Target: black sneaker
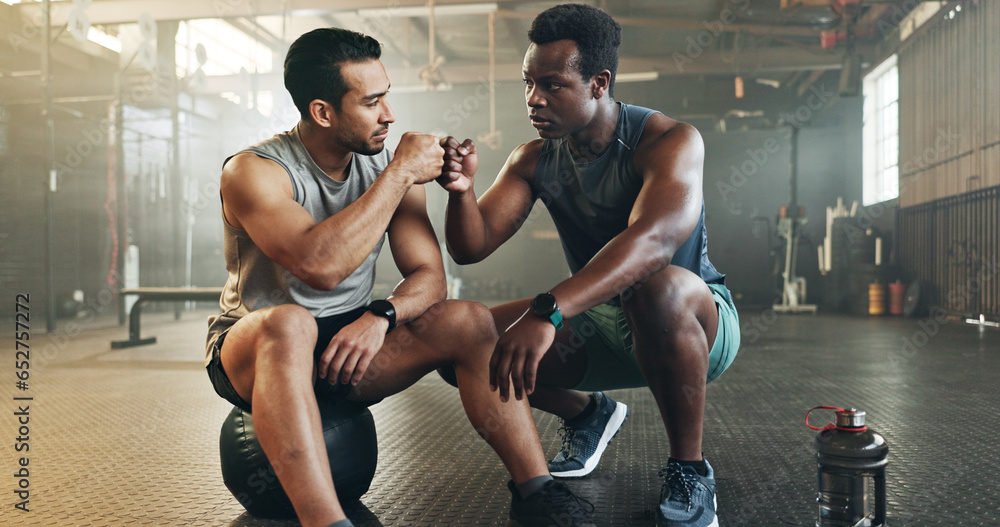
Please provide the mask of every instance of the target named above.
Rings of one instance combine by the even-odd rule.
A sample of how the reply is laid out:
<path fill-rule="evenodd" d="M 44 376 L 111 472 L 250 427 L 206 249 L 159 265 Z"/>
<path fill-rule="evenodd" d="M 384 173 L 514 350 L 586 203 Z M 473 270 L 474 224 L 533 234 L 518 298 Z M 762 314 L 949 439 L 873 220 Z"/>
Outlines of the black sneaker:
<path fill-rule="evenodd" d="M 513 496 L 508 520 L 507 527 L 597 527 L 588 515 L 594 511 L 594 506 L 588 501 L 573 494 L 566 485 L 558 481 L 553 480 L 546 483 L 542 489 L 532 494 L 526 499 L 522 499 L 513 482 L 509 481 L 508 486 Z"/>
<path fill-rule="evenodd" d="M 588 475 L 596 468 L 606 448 L 619 431 L 629 415 L 629 408 L 624 404 L 613 400 L 601 392 L 595 392 L 594 396 L 598 404 L 598 409 L 584 422 L 564 421 L 558 432 L 562 435 L 562 449 L 548 464 L 551 475 L 560 478 L 576 478 Z"/>

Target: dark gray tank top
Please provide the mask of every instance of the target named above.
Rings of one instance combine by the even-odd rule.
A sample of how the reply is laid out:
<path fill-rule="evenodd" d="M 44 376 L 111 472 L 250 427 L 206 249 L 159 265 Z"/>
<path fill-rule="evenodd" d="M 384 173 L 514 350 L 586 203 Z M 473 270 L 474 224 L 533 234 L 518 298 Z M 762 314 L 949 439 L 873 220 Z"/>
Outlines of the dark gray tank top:
<path fill-rule="evenodd" d="M 585 266 L 609 241 L 627 228 L 629 216 L 643 183 L 642 178 L 633 168 L 633 152 L 641 137 L 646 121 L 655 111 L 646 108 L 619 103 L 620 108 L 614 141 L 601 156 L 590 162 L 579 163 L 574 161 L 568 141 L 564 138 L 544 141 L 532 182 L 533 197 L 542 201 L 548 209 L 558 231 L 569 267 L 574 274 Z M 671 264 L 685 268 L 700 276 L 707 283 L 724 283 L 725 275 L 717 271 L 708 258 L 704 201 L 698 224 L 684 244 L 673 255 Z"/>
<path fill-rule="evenodd" d="M 384 233 L 363 263 L 331 291 L 317 290 L 306 284 L 265 255 L 244 230 L 234 228 L 224 219 L 224 249 L 228 278 L 220 300 L 221 314 L 209 317 L 208 351 L 218 336 L 242 317 L 255 310 L 282 304 L 295 304 L 305 307 L 315 318 L 344 313 L 369 303 L 375 280 L 375 263 L 385 239 Z M 346 172 L 346 181 L 337 181 L 326 175 L 316 164 L 302 143 L 297 127 L 291 131 L 279 134 L 240 152 L 249 152 L 276 162 L 286 170 L 293 185 L 295 201 L 308 211 L 318 223 L 340 211 L 361 197 L 391 160 L 387 149 L 374 156 L 354 154 Z"/>

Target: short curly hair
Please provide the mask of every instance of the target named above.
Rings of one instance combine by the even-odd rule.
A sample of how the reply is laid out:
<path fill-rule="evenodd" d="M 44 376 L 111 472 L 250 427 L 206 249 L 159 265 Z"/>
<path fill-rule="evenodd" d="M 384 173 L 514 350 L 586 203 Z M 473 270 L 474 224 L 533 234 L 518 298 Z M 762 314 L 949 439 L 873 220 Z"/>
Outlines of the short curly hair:
<path fill-rule="evenodd" d="M 618 62 L 618 49 L 621 43 L 621 26 L 610 15 L 599 9 L 585 4 L 562 4 L 542 12 L 535 18 L 528 33 L 529 40 L 534 43 L 540 45 L 566 39 L 574 41 L 578 46 L 579 59 L 577 67 L 584 79 L 588 79 L 606 68 L 611 74 L 609 93 L 613 98 L 614 84 Z"/>

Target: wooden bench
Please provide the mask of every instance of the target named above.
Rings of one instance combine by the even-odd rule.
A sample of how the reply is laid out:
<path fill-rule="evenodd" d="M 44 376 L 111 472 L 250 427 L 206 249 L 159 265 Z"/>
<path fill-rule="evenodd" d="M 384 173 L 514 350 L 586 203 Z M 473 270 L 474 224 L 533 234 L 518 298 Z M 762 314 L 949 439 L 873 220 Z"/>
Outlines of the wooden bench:
<path fill-rule="evenodd" d="M 152 301 L 164 301 L 169 302 L 201 300 L 218 302 L 224 289 L 220 287 L 139 287 L 137 288 L 124 288 L 120 290 L 120 297 L 123 307 L 125 295 L 136 295 L 138 298 L 131 308 L 129 314 L 129 340 L 111 341 L 111 348 L 116 349 L 151 344 L 156 342 L 156 337 L 140 338 L 140 319 L 143 305 Z"/>

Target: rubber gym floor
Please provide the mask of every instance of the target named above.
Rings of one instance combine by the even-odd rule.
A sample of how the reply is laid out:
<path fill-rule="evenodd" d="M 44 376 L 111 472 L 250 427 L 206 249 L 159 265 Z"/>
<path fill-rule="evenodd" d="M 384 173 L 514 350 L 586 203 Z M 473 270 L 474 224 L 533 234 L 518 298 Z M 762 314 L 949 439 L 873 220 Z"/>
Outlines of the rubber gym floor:
<path fill-rule="evenodd" d="M 807 409 L 818 405 L 853 406 L 867 411 L 869 426 L 884 435 L 890 446 L 888 473 L 888 526 L 1000 525 L 1000 447 L 996 438 L 1000 408 L 1000 331 L 949 320 L 824 315 L 776 315 L 766 311 L 743 310 L 743 345 L 734 365 L 708 388 L 704 451 L 717 473 L 720 526 L 814 525 L 817 476 L 813 445 L 815 433 L 803 423 Z M 184 311 L 179 320 L 167 312 L 145 314 L 142 334 L 158 336 L 157 344 L 113 351 L 108 343 L 125 338 L 128 329 L 111 318 L 61 324 L 51 337 L 37 328 L 31 336 L 32 359 L 27 391 L 15 388 L 13 323 L 3 325 L 4 405 L 0 422 L 2 511 L 0 525 L 61 526 L 127 525 L 265 527 L 298 525 L 297 521 L 260 520 L 248 515 L 222 484 L 217 435 L 231 406 L 214 394 L 202 367 L 206 311 Z M 504 525 L 509 504 L 506 471 L 465 419 L 456 391 L 432 374 L 408 390 L 372 407 L 379 433 L 379 466 L 370 491 L 348 512 L 358 526 Z M 637 389 L 608 392 L 632 407 L 632 415 L 592 476 L 568 482 L 578 494 L 594 503 L 598 526 L 650 526 L 661 486 L 656 472 L 665 465 L 668 448 L 660 419 L 648 391 Z M 557 419 L 535 413 L 547 456 L 558 451 Z M 27 440 L 20 440 L 19 400 L 30 395 Z M 17 491 L 25 478 L 30 493 L 22 511 Z M 28 477 L 19 477 L 21 457 L 28 458 Z M 814 415 L 814 424 L 824 424 L 829 414 Z M 30 451 L 15 450 L 18 443 L 29 443 Z"/>

